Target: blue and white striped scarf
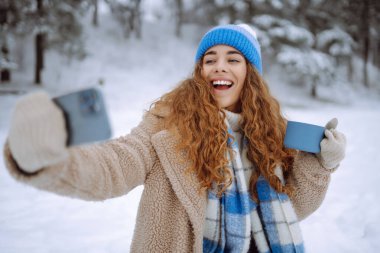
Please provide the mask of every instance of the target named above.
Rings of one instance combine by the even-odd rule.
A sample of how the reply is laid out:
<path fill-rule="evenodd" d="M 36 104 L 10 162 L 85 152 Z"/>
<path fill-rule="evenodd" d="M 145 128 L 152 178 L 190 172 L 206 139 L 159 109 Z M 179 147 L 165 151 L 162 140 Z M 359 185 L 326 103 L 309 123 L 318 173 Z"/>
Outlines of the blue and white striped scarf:
<path fill-rule="evenodd" d="M 288 253 L 299 252 L 304 252 L 304 247 L 302 238 L 296 215 L 290 200 L 286 194 L 277 193 L 261 175 L 257 183 L 257 188 L 259 204 L 252 200 L 248 190 L 250 176 L 254 167 L 247 157 L 247 146 L 245 140 L 238 131 L 239 127 L 238 123 L 239 115 L 228 112 L 226 122 L 229 132 L 235 139 L 229 139 L 229 144 L 235 154 L 227 154 L 229 165 L 234 175 L 233 181 L 221 198 L 216 197 L 215 189 L 208 192 L 208 201 L 204 231 L 203 248 L 203 252 L 207 253 L 214 252 L 222 252 L 245 253 L 252 247 L 251 242 L 256 245 L 257 252 L 264 253 L 276 252 L 277 253 L 284 252 Z M 276 174 L 283 181 L 282 169 L 277 167 Z"/>

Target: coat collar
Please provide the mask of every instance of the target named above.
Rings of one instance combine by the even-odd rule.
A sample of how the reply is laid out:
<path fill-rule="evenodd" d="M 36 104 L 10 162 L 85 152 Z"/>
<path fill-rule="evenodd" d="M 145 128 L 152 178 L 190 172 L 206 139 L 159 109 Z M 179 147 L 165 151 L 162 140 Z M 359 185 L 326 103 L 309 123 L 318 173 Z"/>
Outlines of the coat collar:
<path fill-rule="evenodd" d="M 175 149 L 177 141 L 173 135 L 168 130 L 164 130 L 153 135 L 151 140 L 162 165 L 175 193 L 187 212 L 194 229 L 195 241 L 195 248 L 202 247 L 202 239 L 207 200 L 206 190 L 200 190 L 200 183 L 195 174 L 186 173 L 186 168 L 190 165 L 190 161 L 186 160 L 185 154 L 179 154 Z"/>

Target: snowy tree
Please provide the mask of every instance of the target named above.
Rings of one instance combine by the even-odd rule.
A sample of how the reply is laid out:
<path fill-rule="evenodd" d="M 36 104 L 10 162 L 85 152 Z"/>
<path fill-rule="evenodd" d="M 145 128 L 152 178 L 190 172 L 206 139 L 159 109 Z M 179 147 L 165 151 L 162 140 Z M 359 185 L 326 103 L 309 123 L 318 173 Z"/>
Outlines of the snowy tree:
<path fill-rule="evenodd" d="M 245 22 L 253 25 L 257 31 L 259 39 L 265 54 L 269 55 L 270 60 L 278 60 L 277 54 L 288 52 L 285 48 L 292 47 L 305 57 L 309 57 L 312 62 L 323 57 L 327 59 L 323 62 L 332 62 L 335 69 L 342 70 L 346 69 L 348 81 L 353 81 L 353 75 L 363 76 L 363 83 L 368 87 L 366 62 L 371 61 L 380 68 L 380 1 L 373 0 L 357 1 L 345 0 L 339 1 L 317 0 L 240 0 L 236 1 L 226 0 L 197 0 L 192 2 L 192 8 L 185 10 L 185 18 L 189 12 L 192 19 L 184 19 L 184 22 L 192 22 L 204 26 L 220 24 Z M 358 55 L 364 60 L 362 75 L 354 70 L 351 60 L 353 55 Z M 324 84 L 326 78 L 320 78 L 314 82 L 314 86 L 306 82 L 305 85 L 314 87 L 316 83 Z M 280 65 L 284 66 L 285 61 L 281 60 Z M 299 75 L 305 76 L 304 72 Z M 313 64 L 319 67 L 320 64 Z M 309 80 L 316 80 L 314 77 Z"/>
<path fill-rule="evenodd" d="M 186 23 L 191 23 L 195 21 L 193 20 L 198 20 L 195 18 L 196 14 L 196 9 L 199 5 L 200 1 L 172 0 L 165 0 L 166 6 L 170 10 L 171 19 L 174 19 L 175 25 L 175 34 L 178 38 L 182 37 L 182 26 Z M 207 5 L 207 0 L 206 3 Z"/>
<path fill-rule="evenodd" d="M 330 84 L 334 76 L 334 64 L 333 57 L 325 53 L 319 51 L 313 48 L 316 43 L 314 35 L 305 28 L 297 26 L 288 20 L 278 18 L 268 15 L 262 15 L 253 19 L 254 25 L 258 31 L 260 41 L 264 50 L 278 63 L 287 71 L 292 78 L 299 81 L 302 80 L 304 86 L 310 87 L 310 93 L 312 97 L 317 97 L 317 86 Z"/>
<path fill-rule="evenodd" d="M 202 26 L 211 26 L 219 24 L 245 22 L 251 18 L 250 12 L 256 10 L 253 2 L 245 0 L 233 1 L 235 0 L 204 0 L 186 1 L 182 0 L 184 7 L 184 22 L 191 23 L 195 23 Z M 168 0 L 168 2 L 175 1 L 173 0 Z"/>
<path fill-rule="evenodd" d="M 342 10 L 345 11 L 339 15 L 346 29 L 358 44 L 357 49 L 364 62 L 362 71 L 364 86 L 369 87 L 367 64 L 371 59 L 370 57 L 374 52 L 379 52 L 380 45 L 380 2 L 375 0 L 351 1 L 345 0 L 347 1 L 342 1 Z M 372 59 L 380 62 L 380 57 L 378 53 Z"/>
<path fill-rule="evenodd" d="M 380 54 L 378 53 L 380 49 L 380 2 L 375 0 L 354 1 L 350 0 L 335 1 L 321 0 L 308 1 L 304 0 L 300 2 L 304 7 L 298 13 L 302 15 L 295 15 L 299 20 L 303 20 L 305 24 L 314 35 L 316 35 L 328 29 L 333 29 L 337 24 L 344 32 L 348 33 L 354 42 L 355 46 L 353 49 L 352 53 L 360 56 L 364 62 L 362 71 L 363 83 L 366 87 L 369 87 L 368 78 L 367 63 L 371 60 L 374 62 L 378 61 L 380 65 Z"/>
<path fill-rule="evenodd" d="M 194 4 L 193 10 L 191 11 L 192 15 L 192 22 L 197 23 L 201 25 L 206 25 L 208 26 L 217 24 L 221 14 L 215 2 L 217 0 L 208 0 L 200 1 L 202 0 L 197 0 Z"/>
<path fill-rule="evenodd" d="M 109 6 L 111 11 L 116 19 L 120 24 L 123 30 L 124 36 L 128 39 L 132 33 L 136 33 L 135 34 L 137 38 L 141 38 L 142 21 L 141 12 L 141 0 L 127 0 L 123 1 L 119 0 L 105 0 Z"/>
<path fill-rule="evenodd" d="M 182 27 L 185 21 L 185 4 L 186 4 L 184 0 L 167 0 L 165 1 L 168 8 L 172 10 L 172 15 L 175 21 L 175 33 L 178 38 L 180 38 L 182 35 Z"/>
<path fill-rule="evenodd" d="M 44 51 L 49 48 L 54 48 L 71 57 L 74 56 L 84 57 L 84 48 L 81 39 L 81 26 L 78 20 L 81 12 L 84 11 L 83 6 L 83 2 L 74 0 L 67 0 L 63 1 L 55 0 L 19 0 L 17 1 L 9 1 L 10 19 L 8 23 L 11 32 L 16 36 L 24 37 L 31 34 L 35 36 L 35 47 L 36 53 L 35 76 L 34 81 L 37 85 L 42 83 L 41 76 L 41 72 L 44 66 Z"/>
<path fill-rule="evenodd" d="M 304 82 L 304 85 L 310 86 L 311 96 L 316 99 L 318 95 L 317 90 L 318 85 L 326 85 L 330 83 L 334 78 L 335 69 L 335 65 L 331 56 L 316 50 L 300 50 L 293 47 L 283 47 L 282 51 L 276 55 L 278 62 L 283 65 L 290 75 L 296 80 Z"/>
<path fill-rule="evenodd" d="M 349 34 L 336 25 L 334 28 L 328 29 L 321 32 L 317 35 L 317 48 L 322 51 L 334 57 L 336 62 L 336 66 L 339 66 L 343 64 L 347 66 L 347 71 L 348 80 L 352 81 L 353 66 L 351 60 L 354 53 L 354 48 L 357 46 L 350 34 Z"/>
<path fill-rule="evenodd" d="M 341 57 L 346 57 L 352 55 L 355 44 L 352 38 L 348 33 L 344 31 L 339 27 L 335 26 L 334 28 L 323 31 L 317 35 L 317 48 L 324 51 L 329 53 L 329 54 L 338 58 Z"/>
<path fill-rule="evenodd" d="M 181 29 L 184 22 L 184 1 L 182 0 L 175 0 L 174 2 L 175 6 L 174 10 L 175 10 L 176 23 L 176 27 L 175 32 L 177 37 L 181 37 Z"/>
<path fill-rule="evenodd" d="M 0 82 L 11 82 L 11 71 L 18 68 L 18 66 L 12 59 L 8 40 L 10 27 L 9 23 L 12 21 L 11 16 L 11 10 L 10 5 L 8 1 L 0 2 Z"/>
<path fill-rule="evenodd" d="M 92 22 L 93 26 L 97 27 L 98 25 L 98 17 L 99 1 L 97 0 L 92 0 L 91 3 L 94 9 L 93 11 L 93 15 Z"/>

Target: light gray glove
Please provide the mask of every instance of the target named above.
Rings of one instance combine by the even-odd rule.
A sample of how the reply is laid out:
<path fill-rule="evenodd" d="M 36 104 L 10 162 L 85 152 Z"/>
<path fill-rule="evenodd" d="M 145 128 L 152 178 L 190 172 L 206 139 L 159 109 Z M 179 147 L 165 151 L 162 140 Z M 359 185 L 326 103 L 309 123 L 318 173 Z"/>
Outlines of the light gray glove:
<path fill-rule="evenodd" d="M 17 162 L 21 169 L 29 173 L 33 173 L 46 166 L 55 164 L 64 160 L 68 157 L 68 151 L 66 145 L 67 133 L 65 127 L 65 121 L 63 113 L 59 107 L 52 101 L 46 92 L 37 92 L 24 97 L 17 103 L 11 119 L 10 129 L 8 139 L 10 148 L 12 155 Z"/>
<path fill-rule="evenodd" d="M 327 169 L 332 169 L 337 168 L 345 156 L 346 142 L 346 138 L 344 134 L 336 130 L 338 123 L 338 119 L 334 118 L 328 122 L 325 127 L 325 137 L 320 144 L 321 148 L 321 152 L 317 156 L 319 160 L 323 167 Z"/>

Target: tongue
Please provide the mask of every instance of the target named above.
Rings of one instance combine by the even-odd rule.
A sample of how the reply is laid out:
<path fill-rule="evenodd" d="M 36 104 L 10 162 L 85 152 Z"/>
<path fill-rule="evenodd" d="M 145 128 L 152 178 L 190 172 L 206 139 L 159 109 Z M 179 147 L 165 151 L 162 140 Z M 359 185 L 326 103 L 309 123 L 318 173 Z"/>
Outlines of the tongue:
<path fill-rule="evenodd" d="M 220 86 L 216 86 L 215 89 L 222 90 L 226 90 L 230 88 L 229 86 L 225 85 L 218 85 Z"/>

